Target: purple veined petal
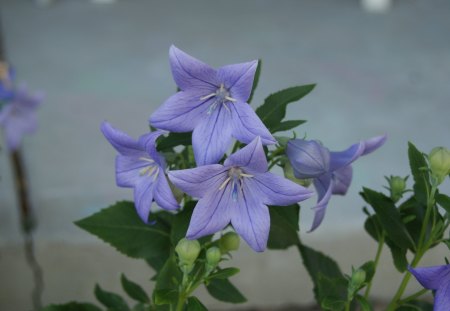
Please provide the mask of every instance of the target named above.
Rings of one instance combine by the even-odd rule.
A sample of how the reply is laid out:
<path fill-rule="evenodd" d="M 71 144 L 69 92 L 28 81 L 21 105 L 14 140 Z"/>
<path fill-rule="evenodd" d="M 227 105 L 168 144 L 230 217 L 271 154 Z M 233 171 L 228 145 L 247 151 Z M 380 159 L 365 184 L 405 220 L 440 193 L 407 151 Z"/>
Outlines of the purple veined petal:
<path fill-rule="evenodd" d="M 231 130 L 231 119 L 230 112 L 221 103 L 193 130 L 192 143 L 195 159 L 198 166 L 217 163 L 223 156 L 229 147 L 232 141 Z"/>
<path fill-rule="evenodd" d="M 224 83 L 225 88 L 230 92 L 230 96 L 238 101 L 242 102 L 246 102 L 250 95 L 253 84 L 254 76 L 257 68 L 258 62 L 257 60 L 238 64 L 227 65 L 220 68 L 217 71 L 218 80 L 222 83 Z"/>
<path fill-rule="evenodd" d="M 116 158 L 116 184 L 121 187 L 134 187 L 141 178 L 141 172 L 144 168 L 149 166 L 149 162 L 144 161 L 136 157 L 118 155 Z M 144 156 L 146 155 L 143 151 L 142 154 Z"/>
<path fill-rule="evenodd" d="M 286 153 L 293 168 L 295 177 L 302 179 L 319 177 L 329 171 L 330 153 L 328 149 L 324 147 L 318 142 L 314 140 L 309 141 L 301 139 L 293 139 L 288 142 L 286 149 Z"/>
<path fill-rule="evenodd" d="M 198 90 L 190 90 L 178 92 L 167 99 L 151 116 L 149 120 L 150 124 L 157 128 L 174 132 L 187 132 L 191 131 L 206 117 L 206 113 L 210 106 L 214 101 L 213 97 L 201 99 L 209 94 Z"/>
<path fill-rule="evenodd" d="M 332 194 L 345 195 L 347 192 L 352 180 L 353 170 L 351 166 L 352 165 L 349 165 L 332 172 Z"/>
<path fill-rule="evenodd" d="M 169 53 L 170 63 L 173 77 L 176 83 L 181 90 L 186 90 L 190 88 L 203 89 L 208 94 L 216 90 L 219 86 L 217 79 L 217 71 L 208 65 L 196 59 L 172 45 L 170 48 Z"/>
<path fill-rule="evenodd" d="M 317 192 L 318 196 L 318 201 L 317 205 L 313 209 L 315 213 L 312 226 L 308 232 L 312 232 L 320 225 L 324 218 L 327 206 L 332 194 L 332 184 L 330 175 L 327 174 L 320 177 L 316 178 L 313 182 Z"/>
<path fill-rule="evenodd" d="M 435 296 L 434 305 L 434 311 L 446 311 L 450 310 L 450 280 L 446 279 L 441 285 L 436 292 Z"/>
<path fill-rule="evenodd" d="M 186 237 L 189 239 L 197 239 L 204 236 L 215 233 L 225 228 L 229 223 L 231 219 L 230 213 L 235 204 L 232 200 L 231 195 L 231 186 L 227 186 L 220 190 L 213 190 L 208 192 L 203 198 L 199 200 L 194 209 L 190 222 Z"/>
<path fill-rule="evenodd" d="M 153 193 L 155 201 L 161 208 L 168 210 L 174 210 L 179 208 L 179 205 L 174 196 L 163 170 L 161 169 L 159 170 L 157 178 L 155 182 L 154 191 Z M 152 178 L 154 177 L 149 177 Z"/>
<path fill-rule="evenodd" d="M 283 177 L 267 172 L 268 173 L 259 174 L 245 180 L 249 183 L 248 187 L 254 191 L 258 189 L 264 204 L 271 205 L 278 205 L 285 206 L 300 202 L 311 197 L 313 192 Z"/>
<path fill-rule="evenodd" d="M 163 134 L 164 134 L 164 132 L 159 130 L 145 134 L 140 137 L 138 141 L 141 146 L 142 149 L 146 150 L 147 154 L 148 153 L 152 160 L 153 160 L 160 166 L 164 168 L 165 164 L 164 160 L 157 151 L 156 146 L 156 142 L 157 138 Z"/>
<path fill-rule="evenodd" d="M 415 277 L 420 284 L 425 288 L 433 290 L 437 290 L 441 286 L 443 282 L 450 282 L 450 265 L 440 265 L 442 266 L 420 267 L 415 268 L 409 267 L 408 269 Z"/>
<path fill-rule="evenodd" d="M 168 172 L 169 178 L 173 184 L 184 192 L 191 196 L 198 198 L 204 197 L 207 193 L 218 189 L 227 178 L 226 168 L 219 164 L 213 164 L 211 165 L 200 166 L 196 168 L 190 169 L 171 171 Z"/>
<path fill-rule="evenodd" d="M 244 102 L 237 101 L 230 105 L 229 106 L 233 114 L 233 118 L 232 122 L 233 126 L 233 136 L 241 142 L 248 144 L 257 136 L 260 136 L 263 145 L 268 145 L 277 143 L 275 139 L 253 110 L 250 105 Z"/>
<path fill-rule="evenodd" d="M 270 217 L 268 207 L 264 205 L 255 193 L 250 189 L 248 184 L 244 182 L 242 185 L 242 190 L 238 195 L 237 200 L 238 206 L 234 206 L 232 210 L 231 222 L 235 230 L 249 245 L 252 249 L 258 252 L 262 252 L 266 249 L 268 237 L 270 229 Z"/>
<path fill-rule="evenodd" d="M 232 154 L 225 160 L 224 165 L 226 167 L 230 167 L 235 166 L 244 168 L 245 172 L 250 174 L 255 173 L 263 173 L 267 172 L 268 166 L 267 160 L 262 146 L 260 137 L 258 136 L 249 144 L 243 148 Z"/>
<path fill-rule="evenodd" d="M 352 145 L 344 151 L 336 152 L 330 152 L 330 171 L 334 171 L 349 165 L 363 154 L 365 146 L 364 142 L 362 141 Z"/>
<path fill-rule="evenodd" d="M 385 134 L 383 135 L 374 137 L 364 141 L 364 150 L 362 154 L 363 155 L 369 154 L 370 153 L 374 151 L 383 145 L 387 139 L 387 135 Z"/>
<path fill-rule="evenodd" d="M 135 207 L 138 214 L 141 219 L 144 223 L 148 223 L 148 219 L 153 199 L 153 187 L 154 185 L 152 176 L 149 178 L 141 178 L 136 184 L 134 191 L 134 197 Z"/>
<path fill-rule="evenodd" d="M 123 132 L 113 127 L 106 121 L 101 124 L 101 130 L 105 137 L 118 152 L 123 155 L 128 156 L 140 156 L 143 151 L 139 144 L 139 143 Z"/>
<path fill-rule="evenodd" d="M 0 124 L 1 126 L 5 126 L 7 122 L 9 117 L 11 114 L 13 108 L 12 104 L 5 104 L 0 111 Z"/>

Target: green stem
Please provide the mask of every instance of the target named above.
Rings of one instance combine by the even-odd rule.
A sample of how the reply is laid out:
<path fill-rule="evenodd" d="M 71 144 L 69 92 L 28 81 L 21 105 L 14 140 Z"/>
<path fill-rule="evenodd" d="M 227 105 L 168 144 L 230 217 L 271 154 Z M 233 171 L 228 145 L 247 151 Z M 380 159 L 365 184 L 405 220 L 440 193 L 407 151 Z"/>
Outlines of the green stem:
<path fill-rule="evenodd" d="M 378 242 L 378 246 L 375 258 L 374 265 L 374 275 L 376 272 L 377 266 L 378 266 L 382 251 L 384 244 L 385 236 L 384 232 L 383 232 Z M 373 278 L 372 279 L 367 286 L 364 296 L 364 298 L 368 298 L 372 286 Z"/>
<path fill-rule="evenodd" d="M 181 293 L 180 293 L 177 304 L 175 311 L 182 311 L 184 307 L 186 300 L 186 296 L 184 292 L 183 292 Z"/>
<path fill-rule="evenodd" d="M 345 306 L 345 311 L 350 311 L 350 303 L 351 305 L 350 301 L 348 301 Z"/>
<path fill-rule="evenodd" d="M 429 291 L 428 289 L 423 289 L 419 291 L 399 301 L 400 304 L 402 304 L 414 299 L 423 295 Z"/>

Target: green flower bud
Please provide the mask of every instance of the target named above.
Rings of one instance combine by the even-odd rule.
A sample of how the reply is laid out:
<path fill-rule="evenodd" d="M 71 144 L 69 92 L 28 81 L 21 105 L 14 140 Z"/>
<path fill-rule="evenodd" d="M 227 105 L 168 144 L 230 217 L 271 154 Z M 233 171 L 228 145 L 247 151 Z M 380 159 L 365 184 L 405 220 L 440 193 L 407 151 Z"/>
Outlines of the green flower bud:
<path fill-rule="evenodd" d="M 364 282 L 366 278 L 366 272 L 362 269 L 358 269 L 352 272 L 351 283 L 354 287 L 355 288 L 359 288 Z"/>
<path fill-rule="evenodd" d="M 229 232 L 225 234 L 220 238 L 219 243 L 220 251 L 224 254 L 229 252 L 232 251 L 238 250 L 240 245 L 240 239 L 238 235 L 233 232 Z"/>
<path fill-rule="evenodd" d="M 293 169 L 291 163 L 288 161 L 287 160 L 283 168 L 284 176 L 288 179 L 304 187 L 308 187 L 311 183 L 311 180 L 309 179 L 299 179 L 295 177 Z"/>
<path fill-rule="evenodd" d="M 391 176 L 388 178 L 386 177 L 387 180 L 389 184 L 390 195 L 391 199 L 395 202 L 399 201 L 401 199 L 406 188 L 406 182 L 407 178 L 408 177 L 404 178 L 397 176 Z"/>
<path fill-rule="evenodd" d="M 220 260 L 222 255 L 220 249 L 217 247 L 212 247 L 207 250 L 206 255 L 207 264 L 214 267 L 218 264 Z"/>
<path fill-rule="evenodd" d="M 428 157 L 431 171 L 432 175 L 436 180 L 438 184 L 442 183 L 446 177 L 446 176 L 450 174 L 450 150 L 444 147 L 434 147 Z"/>
<path fill-rule="evenodd" d="M 196 240 L 189 240 L 185 238 L 182 238 L 178 243 L 175 249 L 176 253 L 178 254 L 179 260 L 181 265 L 186 265 L 190 266 L 194 263 L 198 256 L 200 252 L 201 248 L 200 243 Z"/>

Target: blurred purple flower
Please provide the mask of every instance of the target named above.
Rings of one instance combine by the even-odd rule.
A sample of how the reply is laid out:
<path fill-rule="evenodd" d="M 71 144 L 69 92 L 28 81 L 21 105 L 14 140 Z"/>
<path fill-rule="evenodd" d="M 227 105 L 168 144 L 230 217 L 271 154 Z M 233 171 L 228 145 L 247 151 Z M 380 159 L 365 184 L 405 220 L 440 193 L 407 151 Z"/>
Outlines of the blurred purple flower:
<path fill-rule="evenodd" d="M 277 143 L 247 102 L 250 95 L 257 66 L 257 61 L 224 66 L 216 70 L 204 63 L 190 56 L 172 45 L 169 52 L 172 72 L 175 81 L 181 91 L 170 97 L 159 109 L 154 112 L 149 121 L 154 127 L 174 132 L 186 132 L 193 131 L 192 140 L 195 158 L 198 165 L 212 164 L 218 162 L 230 146 L 233 137 L 246 144 L 250 143 L 256 136 L 260 136 L 264 145 Z"/>
<path fill-rule="evenodd" d="M 0 125 L 3 129 L 5 133 L 7 147 L 11 151 L 17 150 L 20 146 L 24 134 L 30 134 L 35 132 L 38 124 L 37 119 L 36 110 L 40 105 L 43 99 L 43 95 L 41 94 L 33 95 L 28 92 L 25 87 L 11 89 L 11 92 L 3 90 L 1 96 L 4 96 L 4 102 L 0 104 Z"/>
<path fill-rule="evenodd" d="M 14 70 L 7 64 L 3 62 L 0 62 L 0 102 L 5 102 L 10 100 L 13 98 L 14 90 L 13 86 L 14 76 L 15 78 Z"/>
<path fill-rule="evenodd" d="M 418 281 L 424 288 L 436 291 L 434 303 L 434 311 L 446 311 L 450 310 L 450 265 L 440 265 L 442 266 L 421 267 L 415 268 L 409 267 L 408 269 L 415 277 Z"/>
<path fill-rule="evenodd" d="M 313 179 L 313 183 L 318 194 L 318 200 L 317 204 L 314 208 L 315 212 L 313 223 L 310 232 L 316 229 L 321 223 L 324 217 L 327 205 L 330 199 L 332 194 L 345 195 L 350 185 L 352 178 L 352 170 L 351 163 L 361 156 L 371 153 L 382 145 L 383 145 L 387 137 L 386 135 L 382 135 L 354 144 L 344 151 L 338 152 L 331 152 L 317 141 L 313 140 L 309 141 L 301 139 L 296 139 L 289 141 L 286 150 L 287 155 L 293 168 L 295 177 L 301 179 Z"/>
<path fill-rule="evenodd" d="M 147 224 L 148 218 L 153 199 L 162 208 L 168 210 L 178 209 L 179 205 L 173 195 L 165 174 L 165 161 L 156 150 L 155 141 L 163 132 L 157 131 L 142 135 L 137 141 L 133 139 L 121 131 L 112 127 L 108 122 L 102 122 L 101 129 L 106 138 L 119 153 L 116 158 L 116 182 L 118 186 L 134 188 L 134 199 L 137 212 L 141 219 Z"/>
<path fill-rule="evenodd" d="M 200 198 L 194 210 L 187 233 L 187 238 L 194 239 L 217 232 L 223 229 L 231 222 L 236 232 L 256 251 L 265 251 L 270 227 L 270 217 L 267 205 L 279 205 L 286 206 L 306 199 L 313 195 L 310 191 L 282 177 L 267 172 L 268 164 L 262 146 L 261 140 L 258 136 L 250 144 L 228 157 L 223 165 L 217 164 L 202 166 L 196 168 L 169 172 L 169 178 L 179 188 L 191 196 Z"/>

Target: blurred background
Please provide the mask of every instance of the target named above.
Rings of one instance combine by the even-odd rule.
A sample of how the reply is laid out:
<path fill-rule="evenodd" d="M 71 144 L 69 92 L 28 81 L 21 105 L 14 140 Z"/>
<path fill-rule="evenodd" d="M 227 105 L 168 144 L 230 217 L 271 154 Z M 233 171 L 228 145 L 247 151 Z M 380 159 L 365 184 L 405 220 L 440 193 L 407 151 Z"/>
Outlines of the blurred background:
<path fill-rule="evenodd" d="M 171 44 L 215 67 L 259 58 L 263 60 L 262 76 L 252 104 L 255 109 L 272 92 L 294 85 L 317 83 L 316 89 L 299 103 L 289 106 L 288 117 L 309 120 L 296 133 L 320 140 L 332 150 L 340 150 L 359 140 L 386 133 L 390 138 L 379 151 L 355 162 L 353 184 L 346 197 L 332 197 L 323 225 L 312 234 L 305 233 L 311 224 L 313 201 L 303 204 L 301 214 L 301 232 L 304 243 L 330 254 L 338 260 L 345 272 L 375 256 L 376 244 L 363 231 L 363 202 L 358 193 L 363 185 L 377 189 L 385 185 L 384 175 L 408 175 L 407 142 L 412 141 L 425 153 L 439 145 L 450 146 L 450 0 L 430 0 L 360 1 L 354 0 L 218 1 L 70 0 L 48 1 L 0 0 L 1 18 L 7 57 L 16 70 L 18 81 L 26 81 L 31 90 L 44 90 L 47 99 L 39 111 L 40 131 L 25 139 L 23 148 L 38 226 L 35 234 L 36 256 L 44 272 L 45 290 L 43 296 L 44 304 L 66 302 L 72 300 L 94 301 L 93 290 L 96 281 L 106 290 L 121 292 L 119 278 L 121 271 L 150 290 L 153 284 L 147 280 L 152 273 L 144 262 L 127 258 L 99 240 L 76 227 L 72 222 L 85 217 L 118 200 L 132 199 L 132 190 L 115 187 L 114 151 L 98 129 L 104 119 L 135 137 L 148 130 L 148 117 L 175 89 L 168 62 L 168 51 Z M 313 303 L 312 285 L 295 249 L 255 254 L 244 244 L 233 260 L 233 265 L 241 268 L 241 273 L 232 279 L 248 299 L 248 303 L 239 308 L 291 305 L 307 305 Z M 32 275 L 24 257 L 14 184 L 8 155 L 2 148 L 0 161 L 0 310 L 31 310 Z M 399 275 L 392 266 L 389 251 L 384 251 L 379 274 L 374 281 L 373 295 L 382 300 L 390 295 L 398 285 Z M 441 246 L 424 260 L 424 264 L 442 264 L 449 251 Z M 211 309 L 234 309 L 238 307 L 219 303 L 202 291 L 201 298 Z M 449 193 L 450 186 L 448 181 L 442 188 Z M 410 291 L 419 288 L 413 280 Z"/>

